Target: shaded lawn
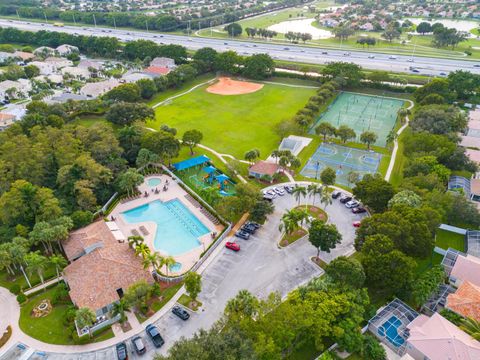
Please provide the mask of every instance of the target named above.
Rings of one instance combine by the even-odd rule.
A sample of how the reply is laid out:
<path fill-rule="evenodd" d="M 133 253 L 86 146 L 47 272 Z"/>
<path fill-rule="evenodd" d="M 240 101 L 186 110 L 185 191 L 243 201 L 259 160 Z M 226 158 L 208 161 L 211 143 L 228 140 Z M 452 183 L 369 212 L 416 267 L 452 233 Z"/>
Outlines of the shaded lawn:
<path fill-rule="evenodd" d="M 25 278 L 19 269 L 14 276 L 9 275 L 4 269 L 0 273 L 0 286 L 10 289 L 14 284 L 18 284 L 22 290 L 28 289 L 29 287 Z M 50 279 L 56 277 L 56 272 L 54 266 L 49 264 L 46 268 L 44 274 L 45 283 Z M 27 275 L 33 287 L 40 284 L 40 279 L 35 271 L 31 276 Z"/>
<path fill-rule="evenodd" d="M 135 311 L 135 316 L 136 316 L 140 323 L 142 323 L 155 313 L 159 311 L 177 292 L 182 286 L 184 282 L 180 282 L 180 283 L 175 284 L 163 290 L 161 294 L 162 299 L 157 299 L 151 303 L 151 309 L 153 312 L 150 316 L 141 314 L 142 313 L 136 312 Z"/>
<path fill-rule="evenodd" d="M 202 304 L 201 302 L 197 300 L 195 303 L 195 306 L 190 306 L 194 304 L 192 304 L 193 299 L 189 296 L 186 294 L 182 294 L 180 298 L 178 299 L 178 303 L 194 311 L 197 311 L 200 306 L 201 308 Z"/>
<path fill-rule="evenodd" d="M 461 251 L 465 251 L 465 239 L 464 235 L 462 235 L 447 231 L 441 229 L 437 229 L 436 236 L 435 245 L 443 249 L 447 250 L 449 247 Z"/>
<path fill-rule="evenodd" d="M 307 102 L 309 97 L 315 94 L 315 89 L 294 88 L 280 85 L 265 84 L 262 89 L 254 93 L 235 96 L 226 96 L 211 94 L 205 91 L 206 86 L 195 90 L 191 93 L 174 100 L 168 105 L 161 106 L 155 109 L 157 120 L 148 122 L 147 126 L 157 129 L 163 124 L 178 128 L 180 138 L 186 130 L 197 129 L 203 133 L 204 137 L 202 143 L 221 153 L 230 154 L 242 160 L 246 152 L 254 148 L 260 149 L 262 159 L 267 157 L 271 151 L 277 148 L 281 139 L 275 131 L 275 125 L 283 120 L 292 118 Z"/>

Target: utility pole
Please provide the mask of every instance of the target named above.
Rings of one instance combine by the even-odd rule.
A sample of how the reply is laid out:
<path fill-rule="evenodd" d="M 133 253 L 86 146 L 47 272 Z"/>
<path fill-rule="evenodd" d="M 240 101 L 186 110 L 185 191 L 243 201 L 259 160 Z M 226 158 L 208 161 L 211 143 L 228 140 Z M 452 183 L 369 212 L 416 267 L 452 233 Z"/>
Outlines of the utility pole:
<path fill-rule="evenodd" d="M 48 25 L 48 21 L 46 15 L 46 14 L 47 13 L 43 12 L 45 20 L 45 21 Z"/>
<path fill-rule="evenodd" d="M 74 12 L 72 12 L 73 22 L 74 20 L 74 25 L 76 25 L 76 21 L 75 17 Z"/>
<path fill-rule="evenodd" d="M 19 21 L 20 20 L 20 16 L 19 15 L 18 10 L 16 10 L 16 14 Z"/>
<path fill-rule="evenodd" d="M 191 24 L 191 20 L 188 20 L 188 36 L 190 36 Z"/>
<path fill-rule="evenodd" d="M 210 29 L 211 37 L 213 37 L 213 33 L 212 22 L 210 19 Z"/>
<path fill-rule="evenodd" d="M 115 17 L 113 17 L 113 21 L 115 30 L 117 29 L 116 24 Z"/>
<path fill-rule="evenodd" d="M 96 18 L 94 13 L 93 14 L 94 25 L 96 29 L 97 27 Z"/>
<path fill-rule="evenodd" d="M 146 25 L 146 29 L 147 33 L 149 32 L 148 25 L 148 20 L 145 20 Z"/>

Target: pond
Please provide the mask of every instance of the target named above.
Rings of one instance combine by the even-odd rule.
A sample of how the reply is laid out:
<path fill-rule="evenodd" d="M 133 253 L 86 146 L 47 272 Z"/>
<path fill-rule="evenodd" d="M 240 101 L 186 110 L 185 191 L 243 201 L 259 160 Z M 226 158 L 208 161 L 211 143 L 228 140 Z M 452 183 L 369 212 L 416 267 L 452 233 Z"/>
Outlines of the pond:
<path fill-rule="evenodd" d="M 422 22 L 427 22 L 431 24 L 435 23 L 439 23 L 443 24 L 446 28 L 454 28 L 459 31 L 471 32 L 471 30 L 479 27 L 480 23 L 475 21 L 467 20 L 463 20 L 441 19 L 436 19 L 432 21 L 429 21 L 425 19 L 419 18 L 407 18 L 404 20 L 409 20 L 416 25 Z"/>
<path fill-rule="evenodd" d="M 292 32 L 308 33 L 312 35 L 312 39 L 316 40 L 319 39 L 327 39 L 333 37 L 332 32 L 314 27 L 312 23 L 317 20 L 310 18 L 308 19 L 304 19 L 285 21 L 273 25 L 268 27 L 269 30 L 272 30 L 282 34 L 284 34 L 291 31 Z"/>

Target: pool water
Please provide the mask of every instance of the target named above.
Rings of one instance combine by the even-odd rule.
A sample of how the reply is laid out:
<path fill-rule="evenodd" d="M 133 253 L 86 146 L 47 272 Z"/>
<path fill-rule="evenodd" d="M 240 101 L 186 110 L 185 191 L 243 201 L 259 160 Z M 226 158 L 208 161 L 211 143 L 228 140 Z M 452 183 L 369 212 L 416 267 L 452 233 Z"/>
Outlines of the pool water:
<path fill-rule="evenodd" d="M 179 272 L 181 270 L 182 266 L 182 264 L 178 262 L 174 263 L 174 264 L 169 266 L 169 270 L 172 272 Z"/>
<path fill-rule="evenodd" d="M 161 184 L 161 179 L 159 178 L 149 178 L 147 181 L 148 186 L 151 187 L 155 187 Z"/>
<path fill-rule="evenodd" d="M 187 208 L 177 199 L 165 202 L 158 200 L 154 201 L 130 210 L 123 212 L 122 215 L 126 222 L 132 224 L 150 221 L 154 222 L 157 226 L 154 241 L 154 246 L 155 250 L 161 251 L 169 255 L 176 256 L 187 252 L 200 246 L 201 242 L 197 239 L 209 232 L 208 228 Z"/>
<path fill-rule="evenodd" d="M 391 316 L 378 330 L 379 335 L 386 338 L 393 346 L 398 347 L 402 345 L 406 340 L 398 333 L 398 329 L 402 324 L 401 320 L 395 316 Z"/>

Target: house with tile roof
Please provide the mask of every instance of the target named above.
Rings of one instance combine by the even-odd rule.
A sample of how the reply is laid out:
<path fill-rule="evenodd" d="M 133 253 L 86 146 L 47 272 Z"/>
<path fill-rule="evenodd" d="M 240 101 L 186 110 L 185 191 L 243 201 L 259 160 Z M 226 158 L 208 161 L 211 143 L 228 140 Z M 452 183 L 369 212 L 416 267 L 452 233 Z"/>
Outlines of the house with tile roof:
<path fill-rule="evenodd" d="M 104 81 L 88 83 L 83 86 L 80 90 L 80 94 L 86 96 L 90 98 L 96 98 L 111 90 L 116 86 L 121 85 L 119 81 L 115 79 L 110 79 Z"/>
<path fill-rule="evenodd" d="M 67 44 L 64 44 L 59 46 L 55 49 L 57 54 L 58 53 L 61 56 L 66 56 L 73 53 L 78 53 L 79 51 L 78 47 Z"/>
<path fill-rule="evenodd" d="M 157 77 L 166 75 L 172 71 L 173 70 L 167 67 L 151 66 L 148 67 L 143 69 L 143 73 L 152 77 Z"/>
<path fill-rule="evenodd" d="M 474 285 L 468 281 L 464 281 L 459 287 L 456 292 L 448 295 L 446 301 L 446 308 L 464 317 L 472 318 L 480 322 L 480 286 Z"/>
<path fill-rule="evenodd" d="M 249 168 L 249 176 L 254 177 L 259 179 L 266 176 L 268 177 L 272 177 L 280 171 L 280 167 L 278 164 L 271 162 L 262 161 L 258 161 L 253 165 Z"/>
<path fill-rule="evenodd" d="M 450 281 L 455 287 L 459 288 L 462 284 L 462 283 L 467 281 L 477 286 L 480 286 L 480 259 L 474 256 L 466 254 L 466 256 L 462 255 L 457 256 L 454 264 L 451 270 L 450 275 Z"/>
<path fill-rule="evenodd" d="M 156 57 L 150 62 L 150 66 L 160 67 L 164 67 L 169 69 L 173 69 L 176 67 L 175 62 L 173 59 L 164 57 Z"/>
<path fill-rule="evenodd" d="M 152 284 L 154 280 L 150 273 L 143 268 L 141 260 L 134 252 L 127 243 L 118 241 L 104 220 L 99 220 L 85 227 L 72 232 L 67 240 L 62 243 L 64 251 L 70 263 L 63 271 L 64 280 L 68 284 L 70 297 L 73 303 L 79 308 L 86 307 L 94 311 L 99 318 L 109 313 L 114 303 L 121 299 L 124 293 L 130 286 L 139 281 L 145 281 Z"/>
<path fill-rule="evenodd" d="M 421 314 L 411 322 L 407 327 L 409 334 L 406 347 L 407 354 L 417 360 L 429 359 L 434 360 L 473 360 L 480 359 L 480 342 L 476 341 L 469 335 L 443 317 L 439 313 L 435 313 L 430 317 Z"/>

